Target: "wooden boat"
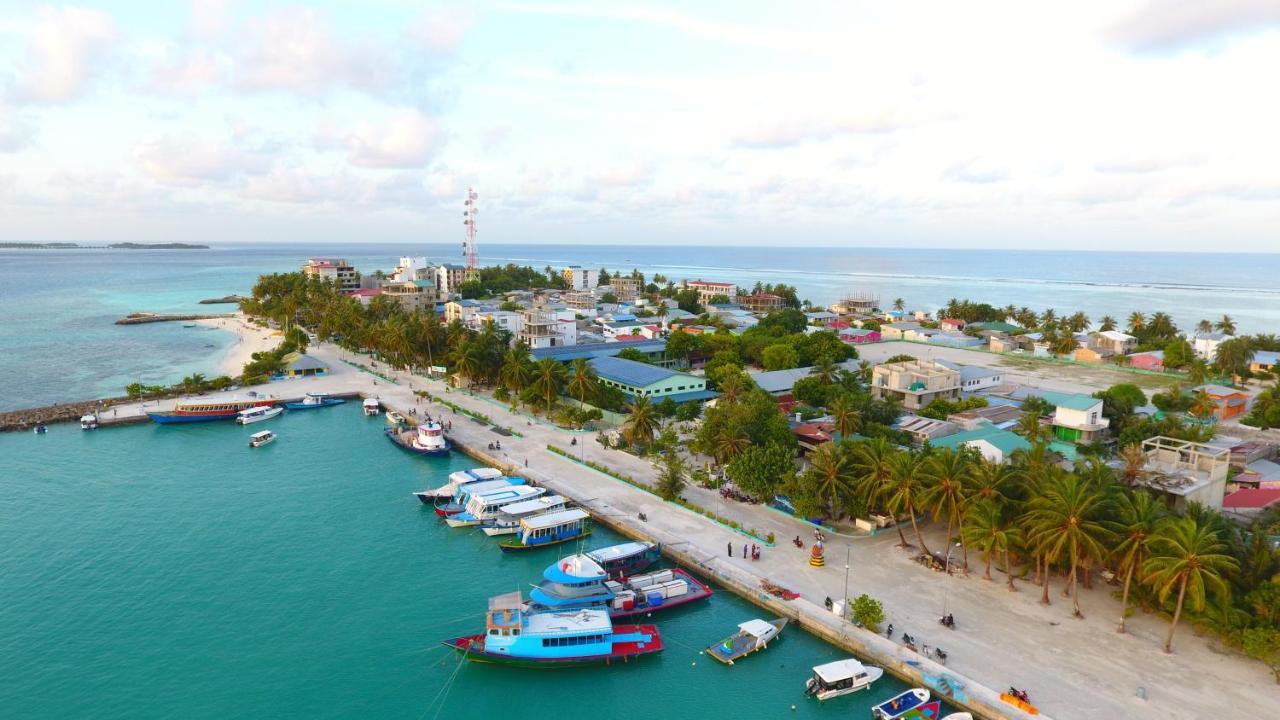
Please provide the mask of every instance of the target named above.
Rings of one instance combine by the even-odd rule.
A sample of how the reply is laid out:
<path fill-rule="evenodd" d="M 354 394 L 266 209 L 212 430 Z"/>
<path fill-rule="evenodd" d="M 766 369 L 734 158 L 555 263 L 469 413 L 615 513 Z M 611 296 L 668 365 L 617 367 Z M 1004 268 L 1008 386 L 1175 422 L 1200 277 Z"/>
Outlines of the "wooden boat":
<path fill-rule="evenodd" d="M 442 503 L 434 502 L 434 509 L 436 514 L 441 517 L 447 517 L 464 511 L 468 502 L 472 496 L 482 494 L 515 485 L 522 485 L 526 483 L 523 478 L 503 476 L 493 480 L 485 480 L 460 486 L 454 495 Z"/>
<path fill-rule="evenodd" d="M 504 541 L 499 544 L 502 552 L 509 552 L 533 549 L 568 542 L 591 535 L 589 515 L 586 511 L 577 508 L 520 519 L 520 532 L 515 540 Z"/>
<path fill-rule="evenodd" d="M 463 511 L 445 518 L 446 525 L 453 528 L 476 526 L 494 519 L 503 507 L 540 497 L 546 493 L 544 488 L 525 485 L 515 485 L 482 494 L 473 495 L 468 502 Z"/>
<path fill-rule="evenodd" d="M 277 436 L 272 431 L 266 430 L 251 435 L 248 444 L 250 448 L 257 448 L 274 441 Z"/>
<path fill-rule="evenodd" d="M 481 529 L 486 536 L 493 537 L 518 533 L 520 525 L 520 520 L 524 518 L 562 510 L 568 508 L 568 501 L 562 496 L 553 494 L 513 503 L 500 508 L 494 517 L 481 522 Z"/>
<path fill-rule="evenodd" d="M 148 417 L 158 424 L 170 424 L 231 419 L 235 419 L 240 411 L 261 406 L 273 406 L 276 398 L 265 395 L 261 396 L 251 393 L 248 399 L 230 399 L 216 402 L 178 403 L 173 411 L 160 411 L 147 413 Z"/>
<path fill-rule="evenodd" d="M 766 648 L 771 640 L 779 635 L 788 622 L 787 618 L 777 618 L 773 620 L 754 619 L 738 624 L 739 631 L 707 649 L 707 653 L 715 659 L 731 665 L 737 660 L 750 654 Z"/>
<path fill-rule="evenodd" d="M 290 410 L 304 410 L 328 407 L 345 403 L 344 399 L 331 397 L 324 393 L 307 393 L 302 401 L 285 403 L 285 407 Z"/>
<path fill-rule="evenodd" d="M 385 433 L 389 440 L 402 449 L 415 454 L 435 457 L 448 455 L 451 449 L 451 444 L 444 435 L 443 427 L 438 423 L 433 421 L 429 421 L 419 425 L 415 429 L 401 430 L 399 425 L 395 425 L 386 429 Z M 388 412 L 388 418 L 393 414 Z"/>
<path fill-rule="evenodd" d="M 822 701 L 870 688 L 872 684 L 882 676 L 884 671 L 880 668 L 864 666 L 860 661 L 851 658 L 832 662 L 813 667 L 813 674 L 806 683 L 806 695 L 811 695 Z"/>
<path fill-rule="evenodd" d="M 921 688 L 912 688 L 873 707 L 871 711 L 872 717 L 878 720 L 895 720 L 903 716 L 908 712 L 929 702 L 930 694 L 928 690 Z"/>

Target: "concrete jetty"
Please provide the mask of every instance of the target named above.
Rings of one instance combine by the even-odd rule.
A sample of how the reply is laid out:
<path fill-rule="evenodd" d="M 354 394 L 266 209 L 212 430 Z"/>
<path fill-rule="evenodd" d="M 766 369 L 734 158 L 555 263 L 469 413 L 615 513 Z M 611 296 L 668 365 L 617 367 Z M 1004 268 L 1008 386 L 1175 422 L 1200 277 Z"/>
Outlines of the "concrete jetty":
<path fill-rule="evenodd" d="M 163 314 L 147 312 L 136 312 L 114 322 L 118 325 L 133 325 L 163 322 L 234 318 L 235 314 Z"/>

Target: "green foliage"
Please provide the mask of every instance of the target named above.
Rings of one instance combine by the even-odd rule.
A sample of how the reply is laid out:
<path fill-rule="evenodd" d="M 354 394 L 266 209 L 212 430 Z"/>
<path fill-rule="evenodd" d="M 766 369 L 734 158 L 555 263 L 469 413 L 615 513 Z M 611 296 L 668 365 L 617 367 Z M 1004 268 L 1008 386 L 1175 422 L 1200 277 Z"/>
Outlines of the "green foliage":
<path fill-rule="evenodd" d="M 791 344 L 779 343 L 765 348 L 762 356 L 764 369 L 768 371 L 789 369 L 798 367 L 800 361 L 799 352 Z"/>
<path fill-rule="evenodd" d="M 1094 393 L 1093 397 L 1103 400 L 1103 414 L 1114 421 L 1133 414 L 1136 408 L 1146 405 L 1147 401 L 1146 396 L 1140 388 L 1134 384 L 1125 383 L 1115 385 L 1105 390 Z"/>
<path fill-rule="evenodd" d="M 618 297 L 612 292 L 604 292 L 600 297 L 600 302 L 604 304 L 617 304 L 619 301 Z"/>
<path fill-rule="evenodd" d="M 696 420 L 701 414 L 703 405 L 699 402 L 686 402 L 681 404 L 677 407 L 675 416 L 677 420 L 686 422 Z"/>
<path fill-rule="evenodd" d="M 851 607 L 852 617 L 858 624 L 874 633 L 879 633 L 881 624 L 885 619 L 884 609 L 881 602 L 864 593 L 852 600 Z"/>
<path fill-rule="evenodd" d="M 742 394 L 736 402 L 720 402 L 704 411 L 704 417 L 696 438 L 699 447 L 709 454 L 719 438 L 726 435 L 745 437 L 751 445 L 764 446 L 774 443 L 786 448 L 795 449 L 796 441 L 785 418 L 778 412 L 774 398 L 762 390 L 754 388 Z"/>
<path fill-rule="evenodd" d="M 790 334 L 803 333 L 809 321 L 802 312 L 794 307 L 771 312 L 761 319 L 755 329 L 762 331 L 772 331 L 776 330 Z"/>
<path fill-rule="evenodd" d="M 659 475 L 656 489 L 659 496 L 666 500 L 674 500 L 679 498 L 687 483 L 687 468 L 682 457 L 678 452 L 668 451 L 663 457 L 659 465 Z"/>
<path fill-rule="evenodd" d="M 887 359 L 884 363 L 888 364 L 892 363 L 909 362 L 915 361 L 917 357 L 907 354 L 895 354 Z"/>
<path fill-rule="evenodd" d="M 1171 340 L 1163 346 L 1163 364 L 1166 369 L 1177 369 L 1189 366 L 1196 357 L 1189 342 L 1185 338 L 1179 337 Z"/>
<path fill-rule="evenodd" d="M 983 397 L 974 395 L 968 398 L 954 401 L 941 398 L 936 399 L 918 413 L 919 416 L 939 420 L 945 420 L 949 415 L 967 410 L 988 406 L 988 401 Z"/>
<path fill-rule="evenodd" d="M 623 359 L 649 364 L 651 362 L 649 357 L 634 347 L 628 347 L 620 351 L 616 357 Z"/>
<path fill-rule="evenodd" d="M 749 447 L 732 460 L 726 467 L 727 475 L 739 489 L 748 494 L 766 501 L 772 498 L 784 484 L 790 481 L 795 471 L 793 458 L 795 450 L 776 444 Z"/>

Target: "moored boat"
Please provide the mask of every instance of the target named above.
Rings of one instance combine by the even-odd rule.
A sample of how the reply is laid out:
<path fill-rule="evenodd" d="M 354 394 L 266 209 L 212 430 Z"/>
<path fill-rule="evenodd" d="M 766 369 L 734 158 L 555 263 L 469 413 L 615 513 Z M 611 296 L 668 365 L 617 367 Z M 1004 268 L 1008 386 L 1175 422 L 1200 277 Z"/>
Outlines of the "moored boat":
<path fill-rule="evenodd" d="M 941 713 L 941 701 L 934 700 L 914 708 L 899 716 L 896 720 L 938 720 Z"/>
<path fill-rule="evenodd" d="M 98 419 L 96 415 L 92 414 L 86 414 L 80 418 L 80 426 L 82 430 L 90 430 L 98 428 Z"/>
<path fill-rule="evenodd" d="M 668 569 L 611 581 L 602 567 L 585 553 L 564 557 L 543 570 L 543 581 L 530 592 L 530 607 L 536 610 L 565 610 L 579 608 L 605 609 L 615 618 L 654 612 L 709 598 L 713 593 L 710 587 L 682 569 Z"/>
<path fill-rule="evenodd" d="M 301 410 L 314 409 L 344 404 L 346 400 L 339 398 L 334 398 L 325 393 L 307 393 L 302 401 L 285 403 L 284 407 L 290 410 Z"/>
<path fill-rule="evenodd" d="M 503 473 L 497 469 L 485 467 L 481 467 L 463 471 L 455 471 L 449 475 L 449 482 L 438 488 L 413 493 L 424 504 L 433 505 L 437 499 L 453 498 L 461 486 L 487 480 L 493 480 L 503 477 Z"/>
<path fill-rule="evenodd" d="M 236 422 L 242 425 L 246 425 L 267 420 L 278 416 L 284 412 L 284 408 L 277 406 L 260 406 L 241 410 L 236 417 Z"/>
<path fill-rule="evenodd" d="M 766 648 L 769 642 L 779 635 L 788 622 L 787 618 L 777 618 L 773 620 L 754 619 L 738 624 L 739 631 L 708 648 L 707 653 L 715 659 L 730 665 L 745 656 Z"/>
<path fill-rule="evenodd" d="M 48 431 L 47 426 L 42 422 L 38 422 L 33 429 L 33 434 L 46 434 Z"/>
<path fill-rule="evenodd" d="M 451 445 L 445 437 L 442 426 L 438 422 L 428 421 L 418 425 L 416 429 L 402 430 L 397 426 L 390 427 L 386 431 L 387 438 L 402 449 L 416 454 L 428 456 L 440 456 L 447 455 L 451 449 Z"/>
<path fill-rule="evenodd" d="M 806 693 L 822 701 L 870 688 L 872 684 L 882 676 L 884 671 L 880 668 L 864 666 L 860 661 L 851 658 L 832 662 L 813 667 L 813 674 L 806 683 Z"/>
<path fill-rule="evenodd" d="M 178 403 L 172 411 L 147 412 L 149 418 L 159 424 L 169 424 L 235 419 L 240 411 L 251 408 L 274 405 L 275 397 L 255 395 L 244 399 L 234 398 L 216 402 Z"/>
<path fill-rule="evenodd" d="M 443 643 L 463 654 L 465 658 L 473 661 L 499 663 L 530 667 L 560 667 L 599 663 L 625 662 L 634 658 L 663 651 L 663 643 L 657 628 L 652 625 L 613 625 L 607 613 L 600 610 L 580 610 L 571 612 L 531 613 L 525 610 L 521 594 L 516 592 L 490 599 L 484 633 L 451 638 Z"/>
<path fill-rule="evenodd" d="M 380 414 L 381 410 L 380 401 L 376 398 L 367 398 L 363 400 L 362 405 L 363 412 L 365 416 L 376 416 Z"/>
<path fill-rule="evenodd" d="M 522 519 L 516 539 L 499 542 L 502 552 L 520 551 L 558 544 L 589 536 L 591 534 L 589 514 L 582 509 L 571 509 Z"/>
<path fill-rule="evenodd" d="M 495 518 L 501 508 L 511 504 L 533 499 L 545 494 L 545 489 L 526 485 L 517 485 L 504 488 L 481 494 L 473 494 L 463 511 L 445 518 L 446 523 L 452 528 L 474 526 Z"/>
<path fill-rule="evenodd" d="M 455 495 L 447 499 L 447 502 L 435 504 L 434 508 L 437 515 L 441 517 L 447 517 L 462 512 L 465 508 L 473 494 L 481 494 L 510 486 L 525 484 L 524 478 L 516 477 L 501 477 L 494 480 L 487 480 L 469 484 L 460 487 Z"/>
<path fill-rule="evenodd" d="M 519 522 L 523 518 L 561 510 L 567 508 L 567 501 L 562 495 L 545 495 L 538 497 L 510 504 L 501 508 L 493 518 L 481 523 L 481 529 L 488 536 L 492 537 L 517 533 L 519 527 Z"/>
<path fill-rule="evenodd" d="M 612 577 L 635 574 L 644 570 L 656 562 L 661 556 L 661 544 L 645 541 L 631 541 L 592 550 L 585 553 L 596 562 Z"/>
<path fill-rule="evenodd" d="M 956 713 L 951 713 L 943 717 L 942 720 L 974 720 L 973 715 L 967 712 L 958 712 Z"/>
<path fill-rule="evenodd" d="M 385 420 L 389 426 L 396 427 L 406 424 L 407 420 L 401 413 L 389 410 L 385 414 Z"/>
<path fill-rule="evenodd" d="M 257 448 L 274 441 L 277 437 L 275 433 L 269 430 L 264 430 L 251 435 L 248 444 L 250 448 Z"/>
<path fill-rule="evenodd" d="M 923 705 L 929 701 L 930 695 L 928 690 L 921 688 L 912 688 L 874 706 L 871 711 L 872 717 L 878 720 L 895 720 L 902 717 L 912 710 Z"/>

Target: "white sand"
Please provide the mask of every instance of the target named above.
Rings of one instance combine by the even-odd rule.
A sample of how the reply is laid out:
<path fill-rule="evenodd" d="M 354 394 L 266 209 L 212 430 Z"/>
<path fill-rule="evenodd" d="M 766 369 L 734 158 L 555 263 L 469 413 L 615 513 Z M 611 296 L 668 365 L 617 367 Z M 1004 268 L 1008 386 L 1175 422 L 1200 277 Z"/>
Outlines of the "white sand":
<path fill-rule="evenodd" d="M 217 373 L 234 377 L 239 375 L 245 364 L 250 361 L 254 353 L 272 349 L 280 343 L 282 338 L 278 331 L 261 328 L 248 322 L 243 314 L 238 312 L 234 318 L 198 320 L 197 324 L 235 332 L 238 336 L 236 342 L 224 352 L 218 363 Z"/>

